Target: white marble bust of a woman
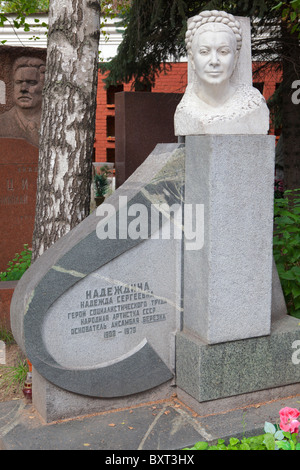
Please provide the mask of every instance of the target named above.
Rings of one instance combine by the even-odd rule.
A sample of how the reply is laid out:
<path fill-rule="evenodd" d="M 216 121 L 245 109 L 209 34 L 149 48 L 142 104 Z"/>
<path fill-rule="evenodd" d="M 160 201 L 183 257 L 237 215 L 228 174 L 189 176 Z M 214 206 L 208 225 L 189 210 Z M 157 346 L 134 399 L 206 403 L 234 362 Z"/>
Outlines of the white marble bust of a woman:
<path fill-rule="evenodd" d="M 238 60 L 242 42 L 242 30 L 239 22 L 231 15 L 225 12 L 213 11 L 205 11 L 192 19 L 186 34 L 186 42 L 188 55 L 194 78 L 188 85 L 183 98 L 177 108 L 175 115 L 175 135 L 181 136 L 207 134 L 267 134 L 269 127 L 269 112 L 265 100 L 259 91 L 255 88 L 246 84 L 232 82 L 232 76 Z"/>

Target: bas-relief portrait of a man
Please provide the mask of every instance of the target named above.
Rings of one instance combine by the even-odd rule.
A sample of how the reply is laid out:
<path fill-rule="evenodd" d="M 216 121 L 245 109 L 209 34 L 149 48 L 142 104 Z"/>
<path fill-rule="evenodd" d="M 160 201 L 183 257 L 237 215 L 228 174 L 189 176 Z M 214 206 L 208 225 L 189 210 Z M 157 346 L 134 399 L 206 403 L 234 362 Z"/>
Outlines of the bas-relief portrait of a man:
<path fill-rule="evenodd" d="M 175 115 L 175 134 L 180 136 L 189 135 L 212 134 L 267 134 L 269 125 L 269 112 L 265 100 L 258 90 L 248 84 L 232 82 L 232 77 L 238 62 L 243 39 L 241 26 L 238 20 L 227 12 L 215 11 L 205 11 L 191 19 L 186 35 L 186 44 L 190 66 L 193 73 L 193 79 L 189 82 L 183 98 L 177 108 Z"/>
<path fill-rule="evenodd" d="M 13 98 L 14 106 L 8 111 L 0 115 L 0 137 L 24 138 L 30 143 L 38 147 L 39 143 L 39 133 L 41 116 L 42 98 L 42 92 L 44 84 L 45 74 L 45 62 L 39 58 L 22 56 L 17 58 L 13 66 Z"/>

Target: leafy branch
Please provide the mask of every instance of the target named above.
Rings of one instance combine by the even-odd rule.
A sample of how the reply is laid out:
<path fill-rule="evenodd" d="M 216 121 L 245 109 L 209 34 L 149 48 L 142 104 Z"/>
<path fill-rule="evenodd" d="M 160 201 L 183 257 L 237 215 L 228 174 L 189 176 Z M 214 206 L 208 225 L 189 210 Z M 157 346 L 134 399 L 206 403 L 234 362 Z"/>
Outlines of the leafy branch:
<path fill-rule="evenodd" d="M 273 252 L 283 290 L 289 313 L 297 318 L 300 318 L 300 189 L 285 191 L 283 198 L 275 199 L 274 212 L 275 219 L 273 243 Z"/>
<path fill-rule="evenodd" d="M 288 24 L 288 28 L 293 35 L 297 30 L 300 39 L 300 0 L 293 0 L 289 2 L 283 2 L 281 1 L 271 9 L 273 10 L 277 10 L 281 11 L 282 20 Z"/>

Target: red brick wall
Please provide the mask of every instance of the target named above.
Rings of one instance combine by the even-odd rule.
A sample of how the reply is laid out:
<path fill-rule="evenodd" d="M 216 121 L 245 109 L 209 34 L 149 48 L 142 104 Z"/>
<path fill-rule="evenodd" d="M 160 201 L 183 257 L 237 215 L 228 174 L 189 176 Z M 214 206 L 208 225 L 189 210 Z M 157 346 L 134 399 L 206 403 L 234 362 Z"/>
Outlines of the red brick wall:
<path fill-rule="evenodd" d="M 162 72 L 157 79 L 155 86 L 152 90 L 153 92 L 174 93 L 184 93 L 186 87 L 187 81 L 187 63 L 175 63 L 171 65 L 171 69 L 166 73 Z"/>
<path fill-rule="evenodd" d="M 97 96 L 96 129 L 95 140 L 95 161 L 100 162 L 113 161 L 113 154 L 115 146 L 115 142 L 113 136 L 107 136 L 107 117 L 110 116 L 113 118 L 115 114 L 114 105 L 107 105 L 107 93 L 102 82 L 104 77 L 99 72 L 99 78 Z M 151 92 L 170 93 L 184 93 L 187 82 L 187 62 L 182 63 L 172 63 L 170 68 L 166 73 L 162 72 L 158 77 L 155 86 Z M 281 81 L 281 72 L 277 70 L 278 68 L 276 64 L 272 64 L 259 73 L 261 63 L 253 63 L 253 80 L 254 84 L 260 84 L 262 88 L 262 92 L 267 100 L 274 92 L 278 83 Z M 123 91 L 132 91 L 132 83 L 124 85 Z M 272 134 L 275 131 L 271 129 Z"/>
<path fill-rule="evenodd" d="M 107 149 L 115 149 L 115 142 L 111 135 L 108 139 L 107 132 L 107 117 L 114 117 L 115 113 L 114 105 L 107 104 L 107 91 L 104 86 L 103 81 L 104 76 L 100 72 L 99 75 L 98 80 L 97 99 L 96 122 L 95 139 L 95 162 L 103 162 L 107 161 Z M 123 91 L 131 91 L 131 84 L 125 84 Z"/>

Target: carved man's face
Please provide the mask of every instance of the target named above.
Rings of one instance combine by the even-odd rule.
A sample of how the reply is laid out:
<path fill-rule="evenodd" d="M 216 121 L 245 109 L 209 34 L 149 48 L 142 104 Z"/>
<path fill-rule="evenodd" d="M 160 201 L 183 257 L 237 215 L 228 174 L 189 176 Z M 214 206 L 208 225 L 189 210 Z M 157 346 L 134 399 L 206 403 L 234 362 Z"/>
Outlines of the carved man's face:
<path fill-rule="evenodd" d="M 35 108 L 40 108 L 42 103 L 42 96 L 43 84 L 40 78 L 40 74 L 38 70 L 34 67 L 22 67 L 16 70 L 14 78 L 14 100 L 16 104 L 20 107 L 24 109 Z"/>
<path fill-rule="evenodd" d="M 193 57 L 192 62 L 193 67 L 198 78 L 204 85 L 221 85 L 230 79 L 235 67 L 237 58 L 236 43 L 233 33 L 222 30 L 218 31 L 216 27 L 216 30 L 199 31 L 196 35 L 193 41 L 192 48 Z"/>

